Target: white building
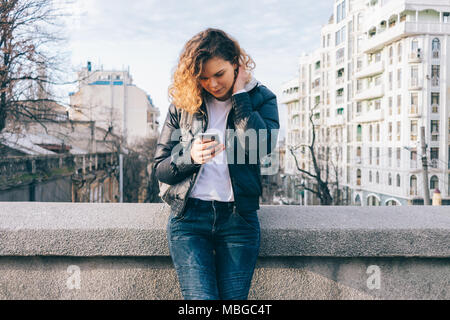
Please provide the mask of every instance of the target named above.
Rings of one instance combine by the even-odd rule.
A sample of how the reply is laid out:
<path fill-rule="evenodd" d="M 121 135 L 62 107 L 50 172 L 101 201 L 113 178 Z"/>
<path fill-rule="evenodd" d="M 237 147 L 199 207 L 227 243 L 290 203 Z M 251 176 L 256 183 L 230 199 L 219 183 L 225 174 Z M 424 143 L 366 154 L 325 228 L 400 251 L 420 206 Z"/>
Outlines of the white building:
<path fill-rule="evenodd" d="M 351 192 L 343 194 L 344 203 L 367 205 L 399 205 L 419 202 L 423 199 L 420 133 L 420 128 L 425 126 L 425 141 L 427 145 L 429 187 L 431 195 L 435 188 L 440 189 L 444 204 L 450 201 L 449 177 L 450 171 L 449 153 L 450 87 L 450 0 L 336 0 L 333 7 L 333 16 L 321 32 L 321 48 L 309 55 L 300 58 L 298 89 L 299 114 L 289 114 L 289 123 L 299 123 L 287 129 L 288 144 L 306 144 L 311 141 L 311 127 L 308 115 L 312 113 L 317 130 L 316 145 L 322 155 L 329 153 L 332 163 L 337 165 L 340 185 Z M 287 150 L 286 155 L 286 171 L 295 166 Z M 310 170 L 311 161 L 307 157 L 299 163 Z M 282 102 L 294 101 L 286 94 Z"/>
<path fill-rule="evenodd" d="M 79 88 L 77 92 L 70 95 L 70 106 L 71 104 L 70 117 L 73 120 L 84 120 L 95 121 L 97 126 L 116 134 L 124 137 L 128 144 L 132 143 L 137 139 L 157 135 L 158 133 L 158 124 L 157 119 L 159 115 L 158 109 L 154 106 L 150 97 L 145 91 L 137 87 L 133 84 L 131 76 L 128 71 L 106 71 L 100 70 L 92 71 L 90 61 L 87 66 L 78 73 Z"/>

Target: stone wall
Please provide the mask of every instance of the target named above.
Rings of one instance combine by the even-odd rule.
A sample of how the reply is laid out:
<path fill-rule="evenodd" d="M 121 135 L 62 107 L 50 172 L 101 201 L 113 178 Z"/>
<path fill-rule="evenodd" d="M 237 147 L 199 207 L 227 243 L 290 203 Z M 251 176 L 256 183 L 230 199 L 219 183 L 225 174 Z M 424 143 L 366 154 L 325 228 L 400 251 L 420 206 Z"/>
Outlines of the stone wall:
<path fill-rule="evenodd" d="M 397 207 L 344 207 L 263 206 L 259 212 L 261 228 L 261 248 L 250 292 L 249 299 L 450 299 L 450 214 L 446 207 L 401 206 Z M 0 299 L 182 299 L 167 247 L 166 230 L 169 208 L 163 204 L 112 204 L 0 202 Z"/>

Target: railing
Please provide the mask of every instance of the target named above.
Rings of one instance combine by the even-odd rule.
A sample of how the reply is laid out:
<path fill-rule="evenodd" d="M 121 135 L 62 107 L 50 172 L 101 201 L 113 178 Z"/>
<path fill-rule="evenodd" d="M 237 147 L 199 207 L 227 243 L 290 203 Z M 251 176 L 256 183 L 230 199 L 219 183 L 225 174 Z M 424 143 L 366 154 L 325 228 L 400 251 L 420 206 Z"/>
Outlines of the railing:
<path fill-rule="evenodd" d="M 420 90 L 422 87 L 422 79 L 414 78 L 410 78 L 409 85 L 409 90 Z"/>
<path fill-rule="evenodd" d="M 419 49 L 416 51 L 414 51 L 409 54 L 409 61 L 410 63 L 414 63 L 421 62 L 423 58 L 423 54 L 421 50 Z"/>
<path fill-rule="evenodd" d="M 437 77 L 432 77 L 431 81 L 431 85 L 434 87 L 439 87 L 440 85 L 440 79 Z"/>
<path fill-rule="evenodd" d="M 450 33 L 450 24 L 440 23 L 414 22 L 410 22 L 402 21 L 393 27 L 388 29 L 384 32 L 376 35 L 371 38 L 366 40 L 363 44 L 362 51 L 366 53 L 372 53 L 404 37 L 409 35 L 426 34 L 430 33 L 433 34 L 441 34 L 445 35 Z"/>
<path fill-rule="evenodd" d="M 410 105 L 409 112 L 409 116 L 412 117 L 418 117 L 420 116 L 419 111 L 419 107 L 420 106 L 412 104 L 414 105 Z"/>
<path fill-rule="evenodd" d="M 108 164 L 118 164 L 117 154 L 113 153 L 98 153 L 96 154 L 77 155 L 69 154 L 56 155 L 34 156 L 8 157 L 0 159 L 0 176 L 3 180 L 7 180 L 10 177 L 27 174 L 34 174 L 38 172 L 49 172 L 56 169 L 67 168 L 71 168 L 75 171 L 81 171 L 83 172 L 106 168 Z"/>

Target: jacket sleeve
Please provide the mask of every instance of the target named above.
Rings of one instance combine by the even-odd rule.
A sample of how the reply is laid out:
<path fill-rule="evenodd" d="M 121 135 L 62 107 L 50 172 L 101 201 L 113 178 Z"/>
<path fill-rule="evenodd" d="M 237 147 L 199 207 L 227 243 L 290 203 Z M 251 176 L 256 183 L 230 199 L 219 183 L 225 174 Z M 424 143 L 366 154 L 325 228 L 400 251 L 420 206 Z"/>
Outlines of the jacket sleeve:
<path fill-rule="evenodd" d="M 247 154 L 255 151 L 259 160 L 274 151 L 276 144 L 278 135 L 278 131 L 280 127 L 276 96 L 264 86 L 260 86 L 259 89 L 262 99 L 262 106 L 257 110 L 253 110 L 252 102 L 247 92 L 239 93 L 232 96 L 232 103 L 235 113 L 234 122 L 236 130 L 236 135 L 241 146 Z M 251 136 L 252 132 L 257 135 L 257 143 L 245 143 L 247 136 Z M 265 144 L 265 148 L 261 149 Z"/>
<path fill-rule="evenodd" d="M 155 153 L 154 162 L 155 160 L 155 173 L 158 180 L 169 185 L 174 185 L 191 175 L 200 168 L 200 164 L 194 164 L 191 159 L 190 153 L 192 141 L 182 142 L 182 134 L 179 126 L 178 111 L 172 103 L 169 107 L 168 113 L 159 137 Z"/>

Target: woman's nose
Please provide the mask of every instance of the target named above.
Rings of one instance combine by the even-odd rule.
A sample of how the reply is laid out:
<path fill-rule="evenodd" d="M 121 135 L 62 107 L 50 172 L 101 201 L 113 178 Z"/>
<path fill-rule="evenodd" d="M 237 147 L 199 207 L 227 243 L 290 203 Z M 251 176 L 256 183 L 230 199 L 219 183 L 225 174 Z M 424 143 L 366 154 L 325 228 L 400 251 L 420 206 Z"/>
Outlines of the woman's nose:
<path fill-rule="evenodd" d="M 212 78 L 211 80 L 210 78 L 210 83 L 209 83 L 211 88 L 216 88 L 218 84 L 216 80 Z"/>

